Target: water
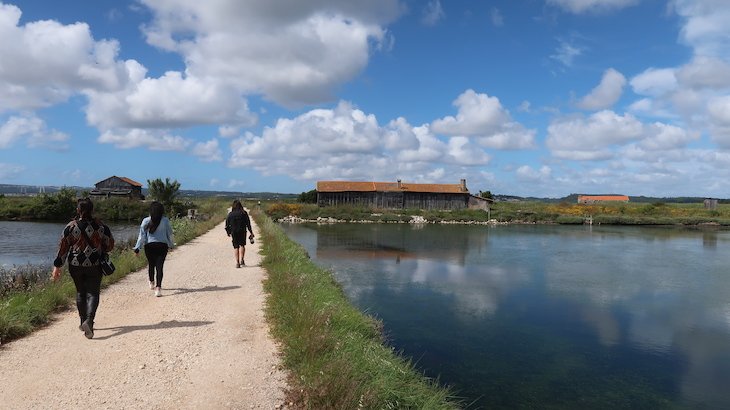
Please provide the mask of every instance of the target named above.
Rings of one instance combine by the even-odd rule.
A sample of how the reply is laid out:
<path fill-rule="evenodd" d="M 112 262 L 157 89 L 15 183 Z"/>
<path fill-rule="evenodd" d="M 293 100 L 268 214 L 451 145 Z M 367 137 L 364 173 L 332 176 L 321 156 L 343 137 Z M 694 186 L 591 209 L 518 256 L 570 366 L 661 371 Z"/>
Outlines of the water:
<path fill-rule="evenodd" d="M 411 358 L 424 373 L 454 387 L 475 408 L 574 408 L 579 409 L 628 408 L 656 409 L 679 408 L 730 408 L 730 251 L 730 231 L 596 226 L 416 226 L 396 224 L 343 224 L 335 225 L 282 225 L 289 236 L 304 246 L 314 261 L 332 269 L 353 304 L 382 320 L 391 345 Z"/>
<path fill-rule="evenodd" d="M 65 223 L 33 222 L 7 221 L 0 221 L 0 266 L 6 268 L 30 264 L 37 265 L 46 264 L 50 267 L 58 249 L 58 245 Z M 138 230 L 138 225 L 124 224 L 110 224 L 109 225 L 116 242 L 122 242 L 136 237 Z"/>

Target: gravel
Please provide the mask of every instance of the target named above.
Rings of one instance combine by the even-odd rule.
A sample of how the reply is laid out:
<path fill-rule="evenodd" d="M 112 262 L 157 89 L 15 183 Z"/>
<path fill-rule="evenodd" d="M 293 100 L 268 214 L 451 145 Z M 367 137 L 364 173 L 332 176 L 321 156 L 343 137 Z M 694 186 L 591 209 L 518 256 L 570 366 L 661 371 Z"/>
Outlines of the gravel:
<path fill-rule="evenodd" d="M 154 409 L 266 409 L 285 408 L 286 373 L 282 369 L 277 346 L 271 337 L 263 312 L 265 296 L 262 286 L 266 273 L 260 266 L 259 241 L 247 247 L 245 266 L 237 270 L 230 241 L 221 224 L 209 232 L 169 253 L 165 265 L 162 297 L 155 297 L 148 284 L 146 267 L 103 291 L 96 319 L 94 339 L 88 340 L 78 328 L 78 318 L 75 307 L 58 315 L 52 324 L 27 337 L 0 347 L 0 402 L 3 409 L 43 408 Z"/>

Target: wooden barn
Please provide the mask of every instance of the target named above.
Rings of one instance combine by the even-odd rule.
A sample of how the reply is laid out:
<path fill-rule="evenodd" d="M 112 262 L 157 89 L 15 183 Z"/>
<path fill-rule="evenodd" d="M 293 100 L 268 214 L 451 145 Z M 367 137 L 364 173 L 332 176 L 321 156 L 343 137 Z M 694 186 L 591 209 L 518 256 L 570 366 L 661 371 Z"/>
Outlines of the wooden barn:
<path fill-rule="evenodd" d="M 603 202 L 629 202 L 629 197 L 625 195 L 579 195 L 576 201 L 580 204 L 591 204 Z"/>
<path fill-rule="evenodd" d="M 93 197 L 103 197 L 107 198 L 112 197 L 125 197 L 133 199 L 143 199 L 145 198 L 142 192 L 142 184 L 140 183 L 125 177 L 112 176 L 104 180 L 97 182 L 94 189 L 89 193 Z"/>
<path fill-rule="evenodd" d="M 421 184 L 397 182 L 366 182 L 344 181 L 317 181 L 317 200 L 319 206 L 356 205 L 382 209 L 428 209 L 449 210 L 470 208 L 470 196 L 466 184 L 466 179 L 462 179 L 459 184 Z M 484 206 L 478 201 L 474 201 L 476 206 Z"/>

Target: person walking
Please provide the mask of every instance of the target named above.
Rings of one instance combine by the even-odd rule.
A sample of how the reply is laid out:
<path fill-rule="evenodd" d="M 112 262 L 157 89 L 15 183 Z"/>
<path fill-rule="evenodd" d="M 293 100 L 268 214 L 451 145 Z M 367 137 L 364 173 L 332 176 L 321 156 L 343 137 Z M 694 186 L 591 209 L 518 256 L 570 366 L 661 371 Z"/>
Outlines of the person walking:
<path fill-rule="evenodd" d="M 254 236 L 249 216 L 239 200 L 234 200 L 231 210 L 226 218 L 225 229 L 228 236 L 232 238 L 232 242 L 234 250 L 234 255 L 236 259 L 236 268 L 240 268 L 242 265 L 245 266 L 244 258 L 245 254 L 246 236 L 245 236 L 247 229 L 250 233 L 249 238 L 252 244 Z"/>
<path fill-rule="evenodd" d="M 150 205 L 150 215 L 142 220 L 138 237 L 136 244 L 133 249 L 136 255 L 138 255 L 141 247 L 144 246 L 145 255 L 148 261 L 148 276 L 150 289 L 155 290 L 155 296 L 160 298 L 163 276 L 163 270 L 164 264 L 168 251 L 174 247 L 174 240 L 172 227 L 168 218 L 164 215 L 165 211 L 164 207 L 159 201 L 153 201 Z"/>
<path fill-rule="evenodd" d="M 73 280 L 76 290 L 76 303 L 80 321 L 79 329 L 83 331 L 86 338 L 92 339 L 94 335 L 94 322 L 100 299 L 100 287 L 103 275 L 100 264 L 102 256 L 112 250 L 115 242 L 110 229 L 98 219 L 93 217 L 93 204 L 89 197 L 77 200 L 77 216 L 65 226 L 60 240 L 57 254 L 53 264 L 52 278 L 55 282 L 60 278 L 62 265 L 67 259 L 69 273 Z"/>

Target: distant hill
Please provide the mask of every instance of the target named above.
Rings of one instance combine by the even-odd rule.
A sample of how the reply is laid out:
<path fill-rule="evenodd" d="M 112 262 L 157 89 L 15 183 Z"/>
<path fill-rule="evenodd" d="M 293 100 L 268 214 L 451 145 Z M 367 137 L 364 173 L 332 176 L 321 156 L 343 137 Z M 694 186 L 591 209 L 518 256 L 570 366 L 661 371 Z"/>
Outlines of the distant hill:
<path fill-rule="evenodd" d="M 522 201 L 532 201 L 552 203 L 577 203 L 577 199 L 579 195 L 617 195 L 612 193 L 604 194 L 603 193 L 597 194 L 593 193 L 589 194 L 579 194 L 576 193 L 560 198 L 523 197 L 507 195 L 495 194 L 494 197 L 495 201 L 509 202 Z M 703 197 L 658 197 L 636 196 L 629 196 L 630 202 L 635 203 L 702 203 L 707 198 Z M 725 204 L 730 203 L 730 199 L 719 199 L 718 203 Z"/>
<path fill-rule="evenodd" d="M 245 192 L 223 191 L 189 190 L 180 189 L 179 193 L 181 197 L 208 197 L 215 196 L 250 199 L 264 200 L 279 199 L 288 199 L 297 198 L 299 194 L 293 194 L 269 192 Z M 52 194 L 57 192 L 64 188 L 68 188 L 78 191 L 76 192 L 90 191 L 93 187 L 66 186 L 68 187 L 56 186 L 38 186 L 22 185 L 0 184 L 0 194 L 9 195 L 36 195 L 40 193 Z M 147 195 L 147 189 L 143 189 L 142 194 Z"/>

